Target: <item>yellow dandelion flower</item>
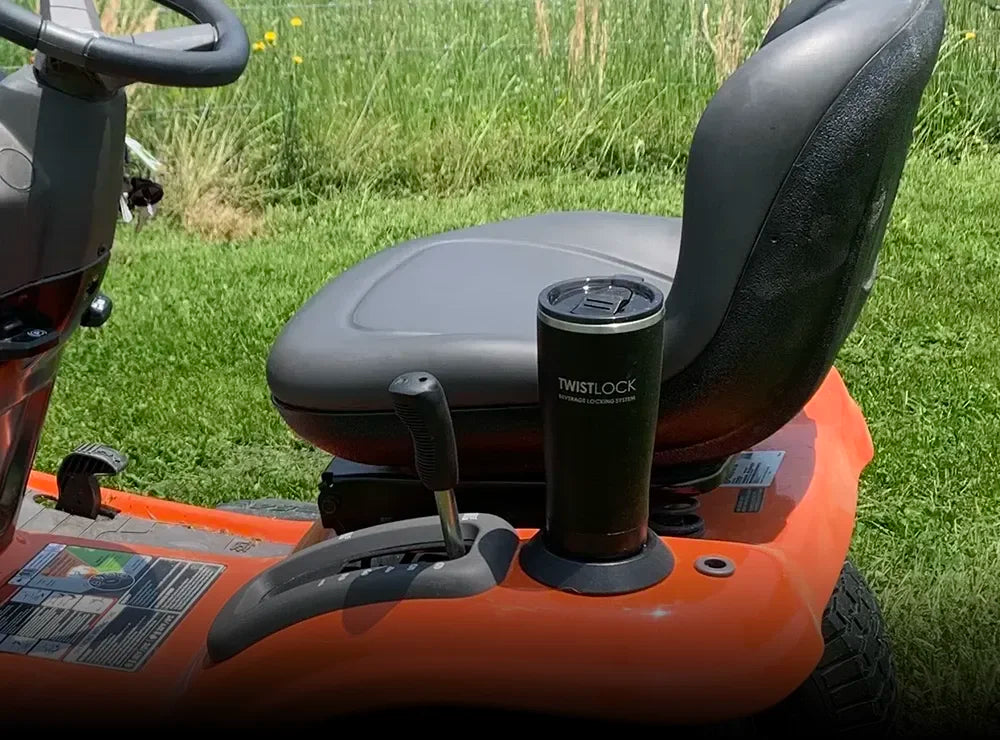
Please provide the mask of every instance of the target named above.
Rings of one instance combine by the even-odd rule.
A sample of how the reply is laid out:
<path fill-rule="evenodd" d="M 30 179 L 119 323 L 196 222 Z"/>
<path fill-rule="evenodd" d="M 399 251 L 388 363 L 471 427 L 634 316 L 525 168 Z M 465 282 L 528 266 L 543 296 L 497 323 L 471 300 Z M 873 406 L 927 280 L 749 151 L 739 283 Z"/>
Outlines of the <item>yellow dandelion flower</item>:
<path fill-rule="evenodd" d="M 973 31 L 969 31 L 964 34 L 964 39 L 967 40 L 971 40 L 976 38 L 976 33 Z"/>
<path fill-rule="evenodd" d="M 252 47 L 254 52 L 264 51 L 266 47 L 263 41 L 258 41 L 253 43 Z"/>
<path fill-rule="evenodd" d="M 272 44 L 275 44 L 277 39 L 277 35 L 275 31 L 267 31 L 264 35 L 264 40 Z"/>
<path fill-rule="evenodd" d="M 303 62 L 303 58 L 301 56 L 297 55 L 293 55 L 292 60 L 294 64 L 300 64 Z"/>
<path fill-rule="evenodd" d="M 303 23 L 302 19 L 297 16 L 290 19 L 290 25 L 294 27 L 300 27 Z"/>

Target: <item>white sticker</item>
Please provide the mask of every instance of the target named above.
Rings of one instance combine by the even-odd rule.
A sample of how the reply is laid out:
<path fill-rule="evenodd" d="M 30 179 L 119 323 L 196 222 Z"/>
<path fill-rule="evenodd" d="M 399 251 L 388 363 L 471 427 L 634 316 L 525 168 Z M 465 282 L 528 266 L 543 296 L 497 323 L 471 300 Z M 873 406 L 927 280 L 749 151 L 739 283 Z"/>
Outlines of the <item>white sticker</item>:
<path fill-rule="evenodd" d="M 64 550 L 66 546 L 63 544 L 53 543 L 46 546 L 13 577 L 8 583 L 14 586 L 22 586 L 26 585 L 40 572 L 42 568 L 50 563 L 58 554 Z"/>
<path fill-rule="evenodd" d="M 59 660 L 63 658 L 71 647 L 68 643 L 46 640 L 39 640 L 31 650 L 29 654 L 33 656 L 54 660 Z"/>
<path fill-rule="evenodd" d="M 79 546 L 49 545 L 32 560 L 32 567 L 20 570 L 22 576 L 33 574 L 30 586 L 22 586 L 0 605 L 0 627 L 7 633 L 0 636 L 0 653 L 18 653 L 40 658 L 125 671 L 138 671 L 226 567 L 220 564 L 141 556 L 125 551 Z"/>
<path fill-rule="evenodd" d="M 27 637 L 23 637 L 15 635 L 8 635 L 0 644 L 0 651 L 5 652 L 21 654 L 27 654 L 35 645 L 38 639 Z"/>
<path fill-rule="evenodd" d="M 773 482 L 785 454 L 784 451 L 756 451 L 744 452 L 737 458 L 727 479 L 721 487 L 756 488 L 766 488 Z"/>
<path fill-rule="evenodd" d="M 114 599 L 96 596 L 83 596 L 71 608 L 75 611 L 96 614 L 102 614 L 114 603 Z"/>
<path fill-rule="evenodd" d="M 73 609 L 76 604 L 81 598 L 79 595 L 70 594 L 66 594 L 58 592 L 54 592 L 45 600 L 44 605 L 48 607 L 62 609 Z"/>
<path fill-rule="evenodd" d="M 39 605 L 46 601 L 52 592 L 45 590 L 30 588 L 22 588 L 9 600 L 12 602 Z"/>

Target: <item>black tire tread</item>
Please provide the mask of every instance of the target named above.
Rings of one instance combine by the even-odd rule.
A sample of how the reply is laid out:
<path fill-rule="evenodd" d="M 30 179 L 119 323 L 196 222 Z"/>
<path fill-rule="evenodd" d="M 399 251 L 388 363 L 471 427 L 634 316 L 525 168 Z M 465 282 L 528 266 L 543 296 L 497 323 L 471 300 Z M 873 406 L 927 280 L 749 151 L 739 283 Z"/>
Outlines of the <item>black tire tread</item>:
<path fill-rule="evenodd" d="M 889 734 L 895 723 L 897 714 L 898 687 L 892 649 L 881 610 L 862 575 L 850 561 L 846 561 L 822 618 L 822 631 L 826 647 L 820 662 L 805 683 L 783 702 L 766 714 L 765 724 L 770 730 L 807 728 L 826 736 L 846 735 L 881 736 Z"/>

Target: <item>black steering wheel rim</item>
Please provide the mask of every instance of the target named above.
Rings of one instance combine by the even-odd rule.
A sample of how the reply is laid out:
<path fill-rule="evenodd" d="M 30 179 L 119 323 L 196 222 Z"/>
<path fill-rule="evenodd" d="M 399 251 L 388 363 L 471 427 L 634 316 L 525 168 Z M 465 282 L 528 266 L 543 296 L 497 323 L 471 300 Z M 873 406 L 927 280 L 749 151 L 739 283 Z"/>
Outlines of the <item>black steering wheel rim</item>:
<path fill-rule="evenodd" d="M 246 30 L 237 16 L 220 0 L 154 0 L 157 4 L 174 11 L 197 23 L 211 26 L 215 33 L 215 42 L 210 50 L 180 50 L 150 46 L 101 34 L 87 33 L 56 24 L 9 0 L 0 0 L 0 37 L 93 73 L 135 82 L 178 87 L 210 87 L 226 85 L 236 81 L 243 72 L 249 60 L 250 46 Z"/>

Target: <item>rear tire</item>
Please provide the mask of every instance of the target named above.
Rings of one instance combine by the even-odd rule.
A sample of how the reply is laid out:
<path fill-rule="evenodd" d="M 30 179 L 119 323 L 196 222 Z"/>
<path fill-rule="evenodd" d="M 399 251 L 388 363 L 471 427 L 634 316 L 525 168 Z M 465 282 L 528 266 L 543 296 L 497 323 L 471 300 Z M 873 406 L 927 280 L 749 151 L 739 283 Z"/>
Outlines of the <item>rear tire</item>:
<path fill-rule="evenodd" d="M 806 682 L 784 701 L 755 720 L 757 728 L 768 733 L 803 732 L 810 736 L 833 737 L 860 733 L 866 737 L 887 736 L 892 731 L 898 712 L 898 687 L 891 645 L 884 620 L 874 595 L 861 574 L 850 561 L 846 561 L 821 621 L 825 650 L 820 662 Z"/>

